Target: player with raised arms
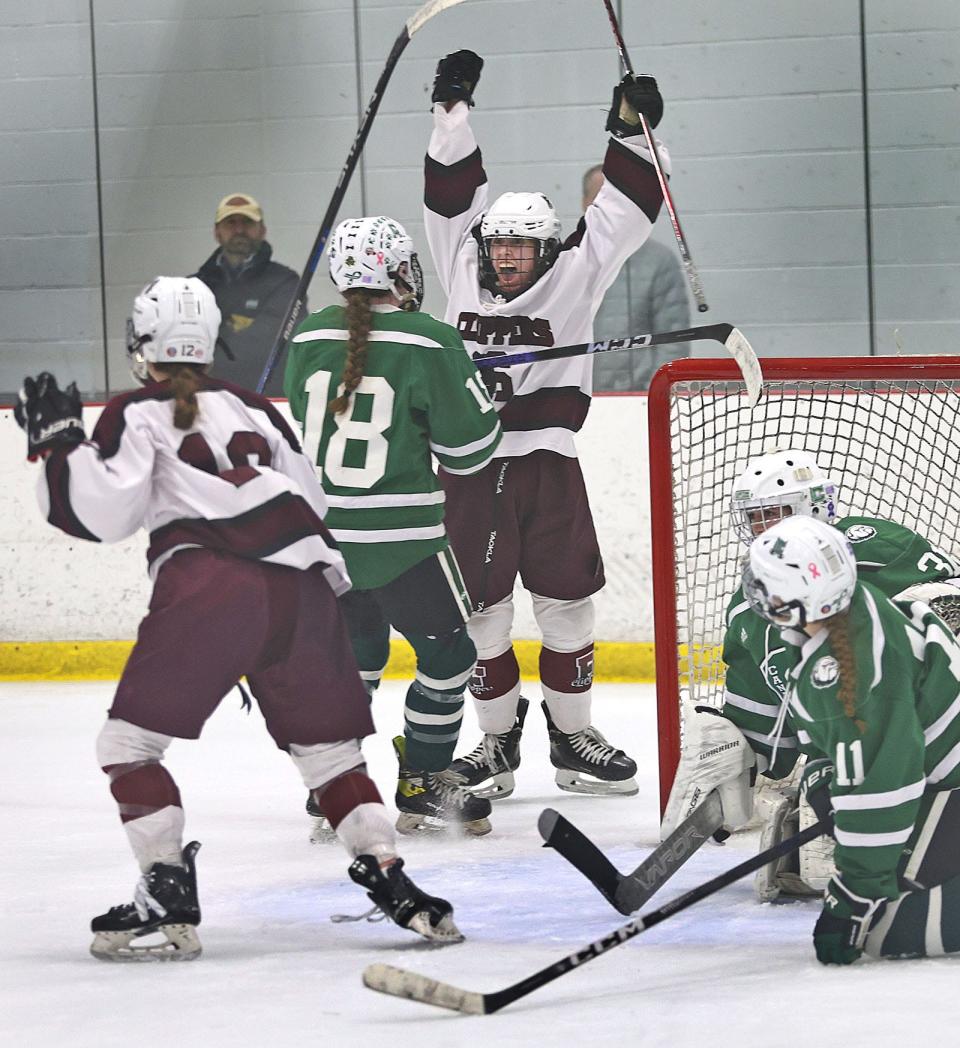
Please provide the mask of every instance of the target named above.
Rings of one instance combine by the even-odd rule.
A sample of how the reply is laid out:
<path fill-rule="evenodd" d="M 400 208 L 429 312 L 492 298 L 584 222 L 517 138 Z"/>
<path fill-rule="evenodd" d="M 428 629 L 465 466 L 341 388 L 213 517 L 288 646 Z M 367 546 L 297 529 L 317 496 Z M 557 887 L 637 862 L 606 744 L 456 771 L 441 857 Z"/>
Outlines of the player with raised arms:
<path fill-rule="evenodd" d="M 888 599 L 881 590 L 862 578 L 852 544 L 842 531 L 814 518 L 790 517 L 768 529 L 753 542 L 743 572 L 743 591 L 752 608 L 799 653 L 770 743 L 775 754 L 781 734 L 789 733 L 810 757 L 800 787 L 820 818 L 832 817 L 836 870 L 828 882 L 813 936 L 817 958 L 824 964 L 850 965 L 864 952 L 879 958 L 936 956 L 960 951 L 960 718 L 960 646 L 942 620 L 920 601 Z"/>
<path fill-rule="evenodd" d="M 445 772 L 452 760 L 462 720 L 465 688 L 476 661 L 476 650 L 466 628 L 471 604 L 444 527 L 444 496 L 433 470 L 432 455 L 452 475 L 467 476 L 484 469 L 495 453 L 501 433 L 498 417 L 456 330 L 419 310 L 423 293 L 421 271 L 411 240 L 399 223 L 383 215 L 342 221 L 333 234 L 329 254 L 330 275 L 345 301 L 310 315 L 293 339 L 284 382 L 292 413 L 303 425 L 305 452 L 318 469 L 330 508 L 326 521 L 345 559 L 355 587 L 341 601 L 361 675 L 371 696 L 378 685 L 388 660 L 391 625 L 406 637 L 416 653 L 416 673 L 406 695 L 404 736 L 394 739 L 401 765 L 397 792 L 398 830 L 407 834 L 429 824 L 454 822 L 474 836 L 489 832 L 490 801 L 472 795 Z"/>
<path fill-rule="evenodd" d="M 161 761 L 173 738 L 195 739 L 225 694 L 245 675 L 276 745 L 289 754 L 316 802 L 353 858 L 348 872 L 388 917 L 434 942 L 460 941 L 449 902 L 423 893 L 404 873 L 390 817 L 366 769 L 359 741 L 375 729 L 336 597 L 351 587 L 343 559 L 322 521 L 327 508 L 322 488 L 290 427 L 268 399 L 208 375 L 221 318 L 212 292 L 196 278 L 157 277 L 137 295 L 128 327 L 128 352 L 141 389 L 117 395 L 105 406 L 90 440 L 86 440 L 75 383 L 61 391 L 50 373 L 25 380 L 15 415 L 28 436 L 28 455 L 45 460 L 38 488 L 39 503 L 49 522 L 75 538 L 115 543 L 144 527 L 149 532 L 148 565 L 154 585 L 149 607 L 97 741 L 97 754 L 141 872 L 133 900 L 93 919 L 93 955 L 104 960 L 190 960 L 201 953 L 194 841 L 183 847 L 184 814 L 178 786 Z M 156 931 L 164 937 L 158 945 L 142 942 Z"/>
<path fill-rule="evenodd" d="M 777 629 L 763 619 L 739 588 L 728 602 L 723 652 L 726 671 L 722 709 L 684 703 L 684 740 L 680 763 L 660 832 L 664 839 L 716 789 L 723 806 L 724 833 L 745 825 L 753 815 L 755 793 L 750 786 L 761 772 L 760 784 L 799 777 L 795 767 L 804 747 L 792 730 L 782 722 L 782 704 L 791 675 L 800 660 L 799 648 L 785 642 Z M 900 594 L 929 602 L 956 630 L 960 625 L 960 570 L 955 560 L 907 527 L 888 520 L 859 516 L 840 516 L 840 487 L 821 467 L 813 455 L 796 447 L 767 453 L 751 460 L 732 485 L 731 510 L 735 533 L 748 548 L 774 524 L 795 517 L 812 518 L 833 526 L 851 542 L 858 574 L 890 598 Z M 819 894 L 832 874 L 832 843 L 825 840 L 805 846 L 798 857 L 790 857 L 757 875 L 757 894 L 767 902 L 781 894 Z M 802 815 L 812 820 L 805 807 L 798 808 L 796 789 L 790 787 L 775 791 L 764 817 L 761 851 L 797 831 Z"/>
<path fill-rule="evenodd" d="M 476 609 L 468 627 L 478 649 L 478 666 L 470 684 L 484 736 L 479 746 L 452 766 L 473 789 L 492 779 L 485 793 L 503 797 L 513 790 L 526 702 L 520 695 L 520 671 L 511 641 L 514 584 L 518 574 L 531 599 L 542 640 L 539 669 L 557 785 L 579 793 L 636 793 L 636 762 L 608 743 L 591 723 L 594 635 L 593 595 L 604 586 L 603 565 L 574 440 L 587 415 L 592 389 L 591 360 L 582 357 L 483 371 L 505 434 L 492 464 L 470 476 L 440 473 L 447 496 L 447 526 Z M 664 104 L 653 77 L 626 77 L 615 89 L 606 127 L 611 133 L 603 168 L 605 183 L 572 234 L 564 240 L 554 206 L 541 192 L 508 192 L 488 203 L 487 176 L 468 116 L 483 63 L 473 51 L 461 50 L 439 61 L 432 94 L 434 126 L 425 163 L 425 227 L 441 285 L 448 298 L 445 319 L 456 327 L 474 358 L 590 341 L 598 304 L 624 263 L 649 237 L 662 200 L 640 126 L 640 112 L 656 127 Z"/>

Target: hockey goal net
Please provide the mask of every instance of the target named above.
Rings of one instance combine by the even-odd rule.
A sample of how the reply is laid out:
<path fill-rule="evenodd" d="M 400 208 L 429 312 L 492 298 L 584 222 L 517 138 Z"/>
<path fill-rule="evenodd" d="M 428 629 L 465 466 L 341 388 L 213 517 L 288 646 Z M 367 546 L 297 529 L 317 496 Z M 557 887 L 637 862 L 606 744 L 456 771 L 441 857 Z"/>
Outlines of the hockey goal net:
<path fill-rule="evenodd" d="M 695 358 L 672 361 L 659 370 L 649 389 L 649 426 L 654 616 L 661 806 L 666 804 L 680 752 L 680 698 L 717 705 L 722 701 L 724 668 L 720 657 L 726 604 L 739 585 L 739 563 L 744 549 L 733 534 L 729 503 L 734 480 L 750 459 L 778 447 L 803 447 L 839 485 L 840 515 L 868 515 L 894 520 L 918 531 L 943 550 L 960 552 L 960 357 L 764 358 L 764 395 L 751 411 L 734 361 Z"/>

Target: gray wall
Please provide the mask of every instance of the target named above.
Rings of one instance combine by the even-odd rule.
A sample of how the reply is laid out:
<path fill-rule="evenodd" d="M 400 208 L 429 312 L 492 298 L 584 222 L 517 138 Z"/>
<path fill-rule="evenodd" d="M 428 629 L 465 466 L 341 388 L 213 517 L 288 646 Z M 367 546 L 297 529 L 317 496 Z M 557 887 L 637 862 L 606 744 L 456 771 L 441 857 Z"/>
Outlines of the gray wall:
<path fill-rule="evenodd" d="M 213 208 L 224 193 L 245 190 L 260 198 L 277 259 L 301 269 L 384 59 L 417 0 L 34 0 L 30 5 L 1 0 L 0 19 L 0 390 L 15 390 L 23 374 L 48 367 L 91 393 L 129 387 L 122 342 L 123 322 L 134 292 L 155 273 L 193 272 L 212 249 Z M 741 326 L 761 355 L 960 351 L 960 5 L 954 0 L 866 0 L 865 35 L 854 0 L 750 0 L 705 6 L 656 0 L 623 0 L 622 25 L 634 61 L 658 77 L 668 107 L 659 133 L 674 155 L 673 193 L 712 308 L 704 318 Z M 420 166 L 429 130 L 429 89 L 438 56 L 468 46 L 487 58 L 474 118 L 494 191 L 540 188 L 553 198 L 568 229 L 579 215 L 580 174 L 604 152 L 603 121 L 619 63 L 600 0 L 468 0 L 435 18 L 412 40 L 396 71 L 340 214 L 387 212 L 402 220 L 422 245 Z M 314 305 L 331 299 L 323 262 L 310 294 Z M 443 309 L 430 270 L 426 309 Z M 865 108 L 860 45 L 865 45 L 868 92 Z M 661 218 L 655 236 L 671 243 L 671 229 Z"/>

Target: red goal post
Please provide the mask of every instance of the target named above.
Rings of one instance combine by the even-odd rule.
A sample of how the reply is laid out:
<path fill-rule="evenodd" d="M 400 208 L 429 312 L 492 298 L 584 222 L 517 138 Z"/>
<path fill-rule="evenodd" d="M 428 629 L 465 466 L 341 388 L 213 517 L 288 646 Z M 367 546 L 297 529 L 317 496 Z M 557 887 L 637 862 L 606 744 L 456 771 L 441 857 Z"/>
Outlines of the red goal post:
<path fill-rule="evenodd" d="M 960 357 L 763 358 L 764 394 L 756 408 L 748 408 L 741 376 L 733 360 L 686 358 L 670 362 L 659 370 L 650 385 L 648 409 L 652 563 L 661 810 L 665 807 L 679 758 L 681 696 L 716 705 L 723 700 L 723 665 L 720 656 L 726 603 L 739 586 L 739 561 L 744 549 L 734 534 L 728 506 L 734 480 L 750 459 L 778 447 L 799 446 L 814 454 L 828 475 L 838 482 L 840 515 L 864 515 L 891 519 L 915 529 L 940 548 L 960 553 Z"/>

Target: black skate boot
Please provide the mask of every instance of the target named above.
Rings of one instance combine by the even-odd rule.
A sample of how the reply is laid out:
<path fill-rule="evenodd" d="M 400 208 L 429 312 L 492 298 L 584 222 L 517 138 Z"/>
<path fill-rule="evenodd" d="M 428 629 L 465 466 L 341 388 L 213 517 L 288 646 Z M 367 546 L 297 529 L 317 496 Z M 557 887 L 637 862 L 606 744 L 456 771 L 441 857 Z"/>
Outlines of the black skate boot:
<path fill-rule="evenodd" d="M 551 763 L 557 769 L 555 780 L 559 788 L 569 792 L 593 795 L 634 795 L 639 792 L 635 777 L 637 764 L 621 751 L 612 747 L 593 725 L 572 734 L 561 733 L 552 720 L 546 702 L 541 706 L 547 719 Z"/>
<path fill-rule="evenodd" d="M 529 703 L 525 698 L 520 696 L 515 724 L 506 732 L 501 734 L 485 733 L 477 747 L 468 754 L 455 760 L 447 771 L 461 784 L 469 789 L 476 797 L 487 798 L 492 801 L 509 797 L 515 790 L 514 772 L 521 762 L 519 746 L 523 726 Z M 482 789 L 476 788 L 488 780 L 492 780 L 491 785 Z"/>
<path fill-rule="evenodd" d="M 195 929 L 201 918 L 197 892 L 194 856 L 201 846 L 198 842 L 192 842 L 183 849 L 182 856 L 185 867 L 157 863 L 141 876 L 135 890 L 134 902 L 113 907 L 108 912 L 93 919 L 90 929 L 96 934 L 90 952 L 99 959 L 109 961 L 170 961 L 193 960 L 201 954 L 201 945 Z M 166 941 L 150 944 L 132 945 L 133 941 L 153 933 L 161 933 Z"/>
<path fill-rule="evenodd" d="M 489 800 L 472 795 L 447 771 L 435 773 L 410 769 L 405 762 L 405 738 L 399 735 L 393 741 L 400 765 L 395 802 L 399 812 L 396 828 L 400 834 L 411 834 L 422 828 L 435 829 L 451 823 L 461 826 L 468 835 L 481 836 L 490 832 L 492 828 L 488 818 L 492 809 Z"/>
<path fill-rule="evenodd" d="M 400 926 L 414 931 L 430 941 L 439 944 L 462 943 L 463 938 L 453 921 L 453 908 L 448 901 L 427 894 L 418 888 L 403 871 L 403 860 L 399 858 L 383 870 L 373 855 L 359 855 L 347 870 L 352 880 L 367 890 L 368 897 L 388 917 Z"/>

